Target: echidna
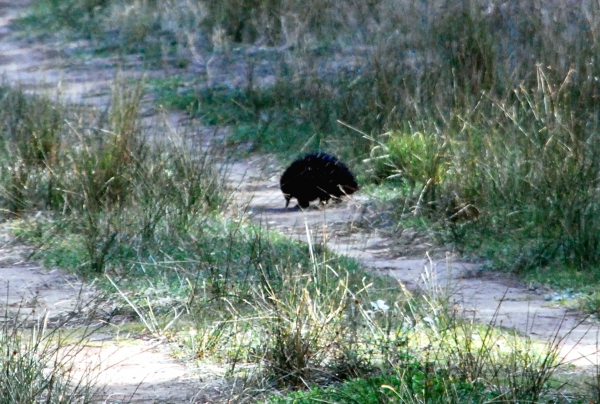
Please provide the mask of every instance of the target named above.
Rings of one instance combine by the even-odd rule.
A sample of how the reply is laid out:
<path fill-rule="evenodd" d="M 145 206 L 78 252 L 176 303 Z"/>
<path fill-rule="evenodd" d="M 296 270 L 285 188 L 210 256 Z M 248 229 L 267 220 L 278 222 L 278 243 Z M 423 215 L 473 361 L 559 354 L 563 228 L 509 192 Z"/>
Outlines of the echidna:
<path fill-rule="evenodd" d="M 359 188 L 354 176 L 346 166 L 335 157 L 324 153 L 313 153 L 300 158 L 292 163 L 285 171 L 280 180 L 280 187 L 286 200 L 286 209 L 292 198 L 296 198 L 299 206 L 305 208 L 309 207 L 309 202 L 318 199 L 322 202 L 327 202 L 333 198 L 337 200 L 344 195 L 352 194 Z"/>

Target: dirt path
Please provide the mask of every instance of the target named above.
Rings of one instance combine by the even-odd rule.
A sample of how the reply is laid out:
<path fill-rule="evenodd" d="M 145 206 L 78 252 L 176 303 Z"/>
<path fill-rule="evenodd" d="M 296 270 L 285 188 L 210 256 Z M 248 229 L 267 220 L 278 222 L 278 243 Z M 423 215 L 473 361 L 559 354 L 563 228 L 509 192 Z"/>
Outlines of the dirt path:
<path fill-rule="evenodd" d="M 551 307 L 539 291 L 529 290 L 508 277 L 490 275 L 478 276 L 476 265 L 462 262 L 448 251 L 445 259 L 429 260 L 426 255 L 404 256 L 402 244 L 385 237 L 375 229 L 350 231 L 353 223 L 360 224 L 364 216 L 362 207 L 366 197 L 359 194 L 351 201 L 322 209 L 310 209 L 306 212 L 283 209 L 284 201 L 278 187 L 280 168 L 259 158 L 233 164 L 230 181 L 237 185 L 236 202 L 239 209 L 247 208 L 254 220 L 306 241 L 305 223 L 319 237 L 326 236 L 328 245 L 337 252 L 358 258 L 371 268 L 398 278 L 410 288 L 420 287 L 435 280 L 440 287 L 452 290 L 455 303 L 468 315 L 483 321 L 517 329 L 521 333 L 543 338 L 566 334 L 562 352 L 566 359 L 578 366 L 586 367 L 597 363 L 596 346 L 600 328 L 595 324 L 583 322 L 563 308 Z M 110 336 L 97 336 L 97 343 L 86 348 L 79 359 L 83 363 L 99 363 L 108 370 L 101 376 L 111 402 L 130 399 L 134 402 L 202 402 L 208 399 L 196 395 L 204 387 L 204 394 L 219 394 L 218 383 L 209 377 L 219 373 L 215 368 L 202 377 L 213 382 L 200 386 L 198 375 L 193 375 L 184 365 L 171 359 L 160 343 L 150 341 L 122 344 Z M 10 35 L 11 20 L 23 10 L 24 2 L 0 1 L 0 71 L 8 83 L 19 83 L 32 90 L 61 95 L 72 102 L 102 105 L 106 103 L 110 83 L 114 80 L 117 62 L 106 59 L 77 64 L 67 63 L 61 52 L 21 40 L 16 42 Z M 41 308 L 59 317 L 74 310 L 78 303 L 77 297 L 82 293 L 92 296 L 94 292 L 75 278 L 58 271 L 47 271 L 32 263 L 24 261 L 17 251 L 7 247 L 0 250 L 0 279 L 7 288 L 9 306 L 24 302 L 28 312 Z M 182 115 L 174 114 L 170 117 L 175 125 Z M 134 68 L 126 74 L 138 74 Z M 424 276 L 426 266 L 429 276 Z"/>

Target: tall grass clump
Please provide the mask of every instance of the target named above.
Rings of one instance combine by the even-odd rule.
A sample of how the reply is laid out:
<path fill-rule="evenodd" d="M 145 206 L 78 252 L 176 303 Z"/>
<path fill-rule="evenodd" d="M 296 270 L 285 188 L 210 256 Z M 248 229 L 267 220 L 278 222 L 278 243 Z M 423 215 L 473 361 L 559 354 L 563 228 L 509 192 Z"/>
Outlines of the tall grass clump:
<path fill-rule="evenodd" d="M 400 178 L 412 187 L 415 211 L 427 205 L 427 211 L 442 220 L 447 219 L 447 227 L 457 242 L 467 241 L 457 236 L 462 228 L 501 245 L 505 252 L 498 251 L 495 257 L 518 270 L 524 270 L 534 266 L 544 266 L 557 261 L 582 269 L 599 263 L 599 242 L 596 231 L 598 207 L 598 154 L 600 150 L 597 134 L 598 119 L 587 99 L 595 84 L 593 77 L 583 79 L 573 71 L 563 78 L 558 78 L 542 67 L 537 67 L 535 87 L 523 84 L 502 98 L 487 96 L 478 101 L 476 108 L 462 116 L 461 110 L 452 113 L 444 130 L 423 124 L 420 130 L 411 126 L 408 130 L 391 131 L 379 139 L 372 151 L 374 173 L 379 178 Z M 478 217 L 478 223 L 455 223 L 457 219 L 473 219 Z"/>
<path fill-rule="evenodd" d="M 483 155 L 478 160 L 482 162 L 480 178 L 481 193 L 490 209 L 501 214 L 493 215 L 496 219 L 495 229 L 510 228 L 510 237 L 525 240 L 524 251 L 539 265 L 556 258 L 580 268 L 597 264 L 600 257 L 598 234 L 592 228 L 597 226 L 598 198 L 598 156 L 600 149 L 597 135 L 598 119 L 593 110 L 593 105 L 587 105 L 584 86 L 595 85 L 591 78 L 581 81 L 569 75 L 562 82 L 550 81 L 540 68 L 537 73 L 537 85 L 532 90 L 522 87 L 515 91 L 513 100 L 495 102 L 493 107 L 497 112 L 496 123 L 502 122 L 507 129 L 482 137 L 490 158 L 483 164 Z M 527 266 L 527 261 L 518 264 Z"/>
<path fill-rule="evenodd" d="M 243 383 L 242 397 L 262 397 L 276 403 L 352 400 L 375 403 L 404 401 L 417 402 L 545 402 L 560 393 L 551 383 L 560 367 L 559 352 L 563 340 L 557 336 L 546 344 L 524 339 L 513 333 L 496 330 L 494 320 L 485 326 L 458 316 L 439 287 L 425 288 L 418 298 L 391 281 L 360 273 L 350 266 L 351 262 L 328 257 L 328 253 L 311 244 L 310 258 L 300 264 L 290 263 L 275 267 L 273 272 L 267 273 L 268 260 L 256 278 L 250 278 L 240 301 L 235 287 L 217 299 L 202 299 L 202 294 L 196 295 L 203 307 L 193 329 L 178 333 L 178 339 L 188 354 L 198 358 L 212 357 L 227 361 L 231 376 Z"/>
<path fill-rule="evenodd" d="M 457 248 L 480 248 L 500 266 L 520 271 L 559 264 L 587 270 L 598 264 L 598 240 L 593 229 L 597 224 L 598 143 L 596 133 L 598 129 L 597 104 L 599 66 L 592 55 L 598 43 L 594 5 L 578 8 L 520 3 L 488 8 L 478 7 L 477 1 L 443 8 L 430 7 L 422 26 L 432 28 L 415 35 L 423 40 L 424 47 L 413 55 L 414 77 L 404 81 L 404 96 L 389 104 L 393 112 L 383 136 L 362 131 L 372 142 L 369 168 L 375 181 L 399 180 L 407 185 L 414 213 L 426 212 L 439 223 Z M 556 54 L 557 47 L 565 52 Z"/>
<path fill-rule="evenodd" d="M 294 242 L 281 235 L 249 223 L 213 222 L 205 220 L 198 228 L 191 228 L 186 237 L 164 242 L 152 262 L 139 263 L 127 270 L 131 277 L 115 282 L 127 297 L 129 306 L 143 319 L 151 332 L 170 335 L 174 320 L 184 318 L 191 325 L 189 333 L 185 328 L 175 333 L 185 355 L 200 360 L 211 359 L 225 362 L 231 375 L 245 380 L 249 385 L 260 386 L 275 385 L 281 388 L 301 388 L 328 380 L 341 380 L 362 375 L 375 368 L 369 357 L 378 349 L 359 335 L 363 324 L 361 306 L 372 307 L 371 302 L 391 294 L 396 297 L 396 284 L 390 279 L 377 277 L 363 271 L 355 261 L 334 254 L 324 246 Z"/>
<path fill-rule="evenodd" d="M 3 322 L 0 332 L 0 341 L 2 345 L 0 356 L 0 403 L 22 403 L 43 402 L 55 404 L 84 403 L 93 403 L 98 401 L 98 387 L 94 387 L 94 379 L 99 370 L 75 364 L 73 358 L 82 352 L 83 348 L 74 344 L 80 337 L 47 328 L 47 317 L 43 317 L 30 325 L 30 319 L 24 321 L 11 319 Z"/>
<path fill-rule="evenodd" d="M 2 111 L 13 111 L 14 127 L 21 128 L 16 137 L 11 131 L 3 132 L 6 153 L 0 163 L 3 174 L 0 189 L 6 216 L 23 215 L 26 219 L 31 213 L 40 212 L 51 221 L 34 220 L 36 241 L 43 250 L 49 245 L 65 243 L 63 237 L 67 238 L 75 251 L 86 251 L 77 264 L 96 273 L 102 272 L 110 261 L 117 258 L 143 256 L 156 240 L 157 228 L 165 226 L 184 230 L 192 217 L 218 211 L 225 204 L 224 184 L 217 165 L 209 152 L 188 147 L 187 141 L 172 134 L 150 144 L 147 134 L 142 132 L 139 110 L 142 95 L 141 84 L 125 90 L 118 80 L 114 88 L 112 100 L 105 114 L 82 110 L 58 115 L 59 107 L 40 97 L 26 96 L 17 90 L 5 90 L 15 99 L 26 104 L 20 110 L 8 103 Z M 43 116 L 45 110 L 51 111 L 56 122 L 45 136 L 50 139 L 48 150 L 34 147 L 39 136 L 28 120 L 31 115 Z M 15 172 L 21 176 L 16 181 Z"/>
<path fill-rule="evenodd" d="M 3 163 L 0 169 L 2 181 L 0 204 L 3 216 L 16 217 L 25 209 L 41 209 L 55 205 L 59 197 L 55 189 L 55 180 L 52 172 L 61 143 L 60 135 L 64 124 L 62 119 L 63 111 L 59 106 L 42 97 L 29 97 L 20 90 L 15 90 L 3 84 L 0 88 L 0 113 L 2 117 L 0 125 L 2 148 L 0 152 Z"/>

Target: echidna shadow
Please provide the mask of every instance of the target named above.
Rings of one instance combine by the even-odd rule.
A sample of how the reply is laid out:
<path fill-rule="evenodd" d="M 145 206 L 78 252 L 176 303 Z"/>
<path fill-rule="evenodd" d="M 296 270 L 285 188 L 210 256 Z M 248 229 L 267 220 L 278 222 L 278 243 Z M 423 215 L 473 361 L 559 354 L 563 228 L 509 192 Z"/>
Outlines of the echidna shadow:
<path fill-rule="evenodd" d="M 298 159 L 291 164 L 283 173 L 280 180 L 280 187 L 286 200 L 286 209 L 292 198 L 296 198 L 299 208 L 307 208 L 310 202 L 318 199 L 322 203 L 326 203 L 331 199 L 339 201 L 342 196 L 351 194 L 358 190 L 358 185 L 352 172 L 341 162 L 336 157 L 323 153 L 312 153 Z"/>

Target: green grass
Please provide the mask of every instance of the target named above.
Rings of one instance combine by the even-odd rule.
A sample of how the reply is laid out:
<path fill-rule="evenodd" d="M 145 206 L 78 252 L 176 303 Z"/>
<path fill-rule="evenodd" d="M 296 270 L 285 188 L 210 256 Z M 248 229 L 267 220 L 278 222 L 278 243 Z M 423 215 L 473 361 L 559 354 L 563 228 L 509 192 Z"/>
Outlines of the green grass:
<path fill-rule="evenodd" d="M 48 311 L 41 316 L 35 311 L 39 308 L 36 302 L 23 300 L 4 308 L 2 315 L 5 320 L 0 327 L 0 343 L 2 347 L 0 354 L 0 403 L 5 404 L 13 403 L 18 404 L 37 402 L 43 402 L 51 404 L 92 403 L 99 402 L 101 387 L 97 381 L 101 371 L 98 365 L 83 362 L 75 363 L 74 358 L 86 357 L 85 349 L 91 335 L 97 330 L 97 326 L 91 325 L 91 321 L 80 314 L 74 328 L 73 315 L 50 317 Z M 93 299 L 85 302 L 81 300 L 82 308 L 94 308 L 97 302 Z"/>
<path fill-rule="evenodd" d="M 471 3 L 438 16 L 434 31 L 415 29 L 414 40 L 385 37 L 372 51 L 362 53 L 358 39 L 354 55 L 363 61 L 354 71 L 334 73 L 323 66 L 344 52 L 343 46 L 327 45 L 288 53 L 272 86 L 255 86 L 251 70 L 246 88 L 204 88 L 196 95 L 197 101 L 188 100 L 192 90 L 180 94 L 206 123 L 234 126 L 231 144 L 239 144 L 249 151 L 281 153 L 287 161 L 301 151 L 327 150 L 340 156 L 358 170 L 363 181 L 404 183 L 405 192 L 398 195 L 398 208 L 428 215 L 432 222 L 428 227 L 458 250 L 488 257 L 496 268 L 525 273 L 539 267 L 560 264 L 593 271 L 599 262 L 599 243 L 595 233 L 598 142 L 594 76 L 597 66 L 590 61 L 584 32 L 598 22 L 582 16 L 583 26 L 549 29 L 533 13 L 522 19 L 515 12 L 509 19 L 519 25 L 516 32 L 489 29 L 490 19 Z M 524 57 L 510 69 L 502 55 L 508 42 L 516 50 L 535 55 L 533 60 Z M 554 49 L 561 30 L 572 28 L 569 46 L 564 36 L 565 60 L 556 60 Z M 478 215 L 478 223 L 447 223 L 447 219 L 472 220 Z M 551 10 L 557 21 L 565 17 L 561 10 Z M 417 66 L 401 66 L 412 56 Z M 353 131 L 339 121 L 359 129 Z M 222 13 L 232 12 L 225 5 Z M 369 164 L 356 164 L 365 159 Z"/>
<path fill-rule="evenodd" d="M 149 333 L 176 341 L 181 358 L 222 362 L 230 376 L 243 381 L 242 396 L 256 389 L 298 390 L 361 378 L 366 382 L 349 382 L 349 391 L 325 392 L 316 387 L 317 394 L 345 394 L 383 399 L 404 396 L 423 401 L 447 400 L 480 402 L 498 390 L 511 400 L 535 402 L 557 392 L 547 385 L 560 367 L 555 358 L 560 341 L 545 346 L 456 318 L 447 296 L 435 286 L 415 297 L 393 279 L 366 272 L 356 261 L 336 254 L 307 238 L 307 243 L 293 242 L 283 235 L 250 223 L 245 217 L 224 215 L 227 197 L 223 183 L 224 161 L 212 159 L 209 151 L 194 154 L 182 146 L 186 137 L 173 136 L 151 144 L 137 117 L 142 96 L 141 83 L 126 89 L 117 81 L 109 109 L 98 116 L 91 110 L 68 115 L 45 98 L 25 96 L 13 89 L 4 89 L 17 103 L 8 108 L 17 127 L 26 123 L 25 110 L 56 111 L 68 125 L 59 125 L 42 153 L 27 154 L 33 131 L 23 130 L 18 136 L 3 138 L 6 148 L 0 161 L 6 173 L 22 170 L 19 183 L 7 175 L 0 184 L 4 201 L 20 201 L 5 205 L 7 218 L 20 217 L 11 224 L 17 238 L 35 247 L 33 256 L 53 266 L 59 265 L 97 279 L 96 284 L 122 302 L 115 312 L 136 315 Z M 394 389 L 381 396 L 370 377 L 377 373 L 396 375 L 398 379 L 386 379 Z M 485 379 L 485 391 L 477 382 Z M 497 341 L 508 339 L 508 347 Z M 321 229 L 307 229 L 309 235 Z"/>
<path fill-rule="evenodd" d="M 201 59 L 207 74 L 197 79 L 173 78 L 148 82 L 159 106 L 185 111 L 205 125 L 228 126 L 234 129 L 226 144 L 254 152 L 278 153 L 287 162 L 301 152 L 324 150 L 342 157 L 368 186 L 384 210 L 377 222 L 390 227 L 412 226 L 460 252 L 485 258 L 493 269 L 509 270 L 557 288 L 582 288 L 582 306 L 593 313 L 599 307 L 595 273 L 600 262 L 598 172 L 598 32 L 597 5 L 540 9 L 526 1 L 487 10 L 474 1 L 450 4 L 444 9 L 400 2 L 294 2 L 265 0 L 210 2 L 139 2 L 38 0 L 21 24 L 29 29 L 36 25 L 68 38 L 88 38 L 99 55 L 137 53 L 155 65 L 186 66 Z M 116 92 L 107 116 L 69 115 L 47 100 L 3 89 L 0 200 L 5 218 L 21 217 L 19 235 L 38 246 L 38 258 L 94 276 L 109 274 L 103 286 L 112 287 L 152 334 L 166 335 L 180 342 L 183 356 L 227 362 L 230 375 L 246 380 L 249 389 L 299 389 L 361 377 L 367 379 L 309 393 L 337 401 L 330 393 L 383 401 L 469 401 L 539 402 L 551 399 L 555 347 L 547 347 L 546 356 L 516 342 L 507 356 L 498 356 L 496 335 L 455 319 L 439 294 L 422 300 L 365 274 L 354 262 L 335 256 L 321 246 L 292 243 L 241 218 L 223 218 L 226 197 L 216 161 L 187 154 L 178 142 L 151 145 L 136 119 L 142 94 L 140 85 L 129 91 Z M 368 380 L 377 368 L 392 377 Z M 371 310 L 379 299 L 394 309 Z M 381 382 L 396 386 L 380 393 Z M 240 88 L 230 85 L 244 75 Z M 426 344 L 439 350 L 421 351 Z"/>
<path fill-rule="evenodd" d="M 361 182 L 389 183 L 398 187 L 398 194 L 387 203 L 391 211 L 385 215 L 400 221 L 409 212 L 423 214 L 430 221 L 421 229 L 432 233 L 432 238 L 453 245 L 457 251 L 487 258 L 493 268 L 512 271 L 523 275 L 547 266 L 575 267 L 579 270 L 593 272 L 598 265 L 600 251 L 594 224 L 598 207 L 596 185 L 598 142 L 594 134 L 595 120 L 590 115 L 585 131 L 578 126 L 582 115 L 592 113 L 581 108 L 574 112 L 571 98 L 560 98 L 548 89 L 557 88 L 561 82 L 550 82 L 549 72 L 537 70 L 539 86 L 531 89 L 522 88 L 502 98 L 479 99 L 477 111 L 470 113 L 469 123 L 442 133 L 425 120 L 379 137 L 353 131 L 345 136 L 333 129 L 327 134 L 319 131 L 310 112 L 314 106 L 297 96 L 288 101 L 277 87 L 252 92 L 223 89 L 203 89 L 191 103 L 205 124 L 234 125 L 234 133 L 229 141 L 243 145 L 246 150 L 283 154 L 286 161 L 291 151 L 332 149 L 353 163 L 364 144 L 352 141 L 352 136 L 363 137 L 363 141 L 371 142 L 371 151 L 364 164 L 356 164 Z M 450 122 L 461 119 L 462 109 L 451 112 Z"/>
<path fill-rule="evenodd" d="M 82 348 L 78 345 L 72 346 L 72 342 L 83 344 L 86 338 L 80 338 L 68 332 L 63 332 L 47 329 L 45 319 L 43 323 L 30 323 L 17 321 L 11 324 L 7 322 L 2 326 L 0 338 L 3 348 L 1 355 L 0 398 L 0 403 L 5 404 L 13 403 L 22 404 L 42 401 L 53 404 L 88 403 L 98 402 L 98 388 L 93 385 L 95 374 L 100 373 L 97 368 L 79 369 L 88 376 L 85 380 L 77 380 L 73 374 L 73 364 L 69 359 L 68 355 L 81 355 Z"/>
<path fill-rule="evenodd" d="M 232 126 L 235 130 L 228 140 L 230 145 L 242 145 L 247 151 L 275 153 L 281 156 L 288 156 L 302 150 L 307 152 L 324 149 L 333 149 L 343 156 L 355 156 L 364 151 L 364 143 L 356 142 L 356 138 L 361 138 L 356 133 L 336 123 L 337 115 L 333 106 L 330 112 L 321 110 L 322 104 L 334 101 L 329 94 L 301 93 L 282 78 L 281 82 L 270 88 L 230 89 L 223 87 L 209 87 L 198 85 L 199 89 L 189 88 L 181 88 L 178 79 L 156 81 L 149 86 L 157 93 L 156 103 L 161 106 L 183 110 L 198 118 L 206 125 Z M 323 98 L 316 104 L 317 98 Z"/>
<path fill-rule="evenodd" d="M 180 139 L 169 138 L 151 145 L 141 130 L 138 113 L 142 87 L 138 85 L 124 92 L 115 91 L 108 112 L 94 117 L 84 110 L 68 115 L 53 107 L 50 101 L 41 97 L 26 97 L 16 90 L 4 88 L 6 95 L 3 99 L 6 129 L 1 140 L 4 146 L 0 168 L 0 200 L 5 218 L 24 217 L 37 210 L 47 211 L 43 221 L 26 226 L 42 248 L 46 244 L 60 249 L 75 241 L 72 251 L 64 250 L 68 258 L 61 260 L 57 254 L 55 260 L 65 263 L 80 259 L 81 269 L 102 273 L 110 260 L 132 259 L 150 246 L 161 227 L 185 228 L 195 215 L 217 211 L 225 204 L 226 196 L 219 170 L 224 169 L 227 163 L 224 159 L 219 162 L 220 166 L 206 153 L 195 153 L 184 145 Z M 44 131 L 38 130 L 36 125 L 46 124 L 46 110 L 56 115 Z M 31 109 L 38 111 L 39 122 L 31 123 Z M 94 119 L 102 130 L 88 124 Z M 62 241 L 56 236 L 60 234 L 67 234 Z"/>
<path fill-rule="evenodd" d="M 227 82 L 211 87 L 203 77 L 199 82 L 171 79 L 150 83 L 160 106 L 185 110 L 206 124 L 234 127 L 228 143 L 252 152 L 278 153 L 288 162 L 300 152 L 323 150 L 336 154 L 358 171 L 362 182 L 403 181 L 408 192 L 399 195 L 403 212 L 408 207 L 431 218 L 431 226 L 459 250 L 489 256 L 497 267 L 524 273 L 537 267 L 559 263 L 584 269 L 597 267 L 600 244 L 595 235 L 597 162 L 595 70 L 586 36 L 598 22 L 587 14 L 580 16 L 581 25 L 573 27 L 563 9 L 546 9 L 558 23 L 548 27 L 536 13 L 517 13 L 528 6 L 519 2 L 503 21 L 506 29 L 494 30 L 492 20 L 500 10 L 485 12 L 471 3 L 449 9 L 444 13 L 407 7 L 401 15 L 395 15 L 382 4 L 363 8 L 353 2 L 343 14 L 334 6 L 315 0 L 312 4 L 320 17 L 306 27 L 317 39 L 311 43 L 293 42 L 284 20 L 295 7 L 285 2 L 251 2 L 239 10 L 235 1 L 207 6 L 208 16 L 194 21 L 206 34 L 212 30 L 212 65 L 219 66 L 220 59 L 245 62 L 245 82 L 240 88 L 232 88 Z M 71 30 L 81 30 L 86 19 L 105 20 L 110 13 L 134 20 L 128 33 L 115 30 L 124 42 L 140 46 L 161 36 L 147 26 L 166 26 L 160 12 L 163 3 L 136 5 L 136 13 L 124 13 L 116 3 L 58 5 L 40 0 L 30 18 L 46 13 L 62 19 L 67 8 L 75 18 Z M 260 50 L 245 53 L 244 45 L 255 42 L 277 44 L 283 41 L 295 46 L 284 52 Z M 358 15 L 374 21 L 367 30 L 346 31 L 339 22 Z M 444 224 L 460 212 L 483 213 L 478 224 Z M 188 4 L 184 8 L 191 18 L 180 31 L 169 28 L 178 45 L 199 11 Z M 248 12 L 273 23 L 268 33 L 252 19 L 246 22 Z M 346 68 L 331 67 L 332 59 L 355 57 Z M 274 78 L 269 85 L 257 85 L 265 67 Z M 506 52 L 526 56 L 507 66 Z M 395 31 L 412 35 L 385 36 L 390 23 Z M 435 29 L 427 30 L 428 18 L 436 18 Z M 556 59 L 556 46 L 565 50 L 563 59 Z M 232 50 L 230 42 L 242 44 Z M 387 19 L 377 19 L 384 11 Z M 422 21 L 416 26 L 408 21 Z"/>
<path fill-rule="evenodd" d="M 459 380 L 442 371 L 435 371 L 417 362 L 409 362 L 397 374 L 350 380 L 334 387 L 324 388 L 315 388 L 308 391 L 295 392 L 283 397 L 272 398 L 266 402 L 276 404 L 305 404 L 317 402 L 336 402 L 374 404 L 404 402 L 451 403 L 482 403 L 492 399 L 497 393 L 486 391 L 484 384 L 480 381 L 469 382 Z"/>
<path fill-rule="evenodd" d="M 131 89 L 114 91 L 112 105 L 101 124 L 109 135 L 100 140 L 88 131 L 83 114 L 76 124 L 60 129 L 52 159 L 43 164 L 23 165 L 40 179 L 50 166 L 55 182 L 61 184 L 52 203 L 41 205 L 38 192 L 29 188 L 18 193 L 22 201 L 19 210 L 11 213 L 23 217 L 12 224 L 15 236 L 37 247 L 33 256 L 51 265 L 61 265 L 88 276 L 99 277 L 97 284 L 124 302 L 117 312 L 135 314 L 148 332 L 178 342 L 180 356 L 193 360 L 212 360 L 226 364 L 230 376 L 245 380 L 246 389 L 260 388 L 299 389 L 366 377 L 366 382 L 349 382 L 349 390 L 317 393 L 368 396 L 380 399 L 406 395 L 417 400 L 481 401 L 498 390 L 512 399 L 536 401 L 555 391 L 545 386 L 558 368 L 555 354 L 560 343 L 541 347 L 513 336 L 503 337 L 497 331 L 456 318 L 444 293 L 436 288 L 424 291 L 425 297 L 415 297 L 394 280 L 368 273 L 355 261 L 335 254 L 308 238 L 306 243 L 293 242 L 279 233 L 268 231 L 240 217 L 223 216 L 224 201 L 217 161 L 200 156 L 192 158 L 171 139 L 149 146 L 136 118 L 141 94 L 139 85 Z M 375 388 L 382 380 L 368 381 L 373 372 L 396 375 L 384 396 Z M 4 163 L 8 169 L 23 162 L 6 153 Z M 89 138 L 79 137 L 79 143 L 62 141 L 75 133 L 89 133 Z M 509 349 L 496 343 L 500 338 L 509 338 Z M 45 206 L 44 213 L 32 215 L 37 206 Z M 485 378 L 485 389 L 476 381 Z M 47 108 L 44 101 L 35 108 Z"/>
<path fill-rule="evenodd" d="M 552 299 L 549 304 L 564 305 L 571 308 L 581 309 L 586 312 L 597 316 L 600 311 L 600 279 L 597 270 L 582 270 L 572 267 L 561 265 L 553 265 L 549 266 L 545 266 L 529 271 L 524 277 L 527 282 L 534 287 L 540 286 L 550 288 L 550 291 L 546 291 L 548 297 Z"/>
<path fill-rule="evenodd" d="M 176 109 L 190 112 L 197 110 L 198 106 L 198 98 L 194 91 L 189 87 L 194 87 L 195 83 L 187 81 L 179 77 L 169 77 L 171 78 L 147 80 L 148 89 L 155 95 L 155 102 L 158 106 L 169 109 Z"/>

